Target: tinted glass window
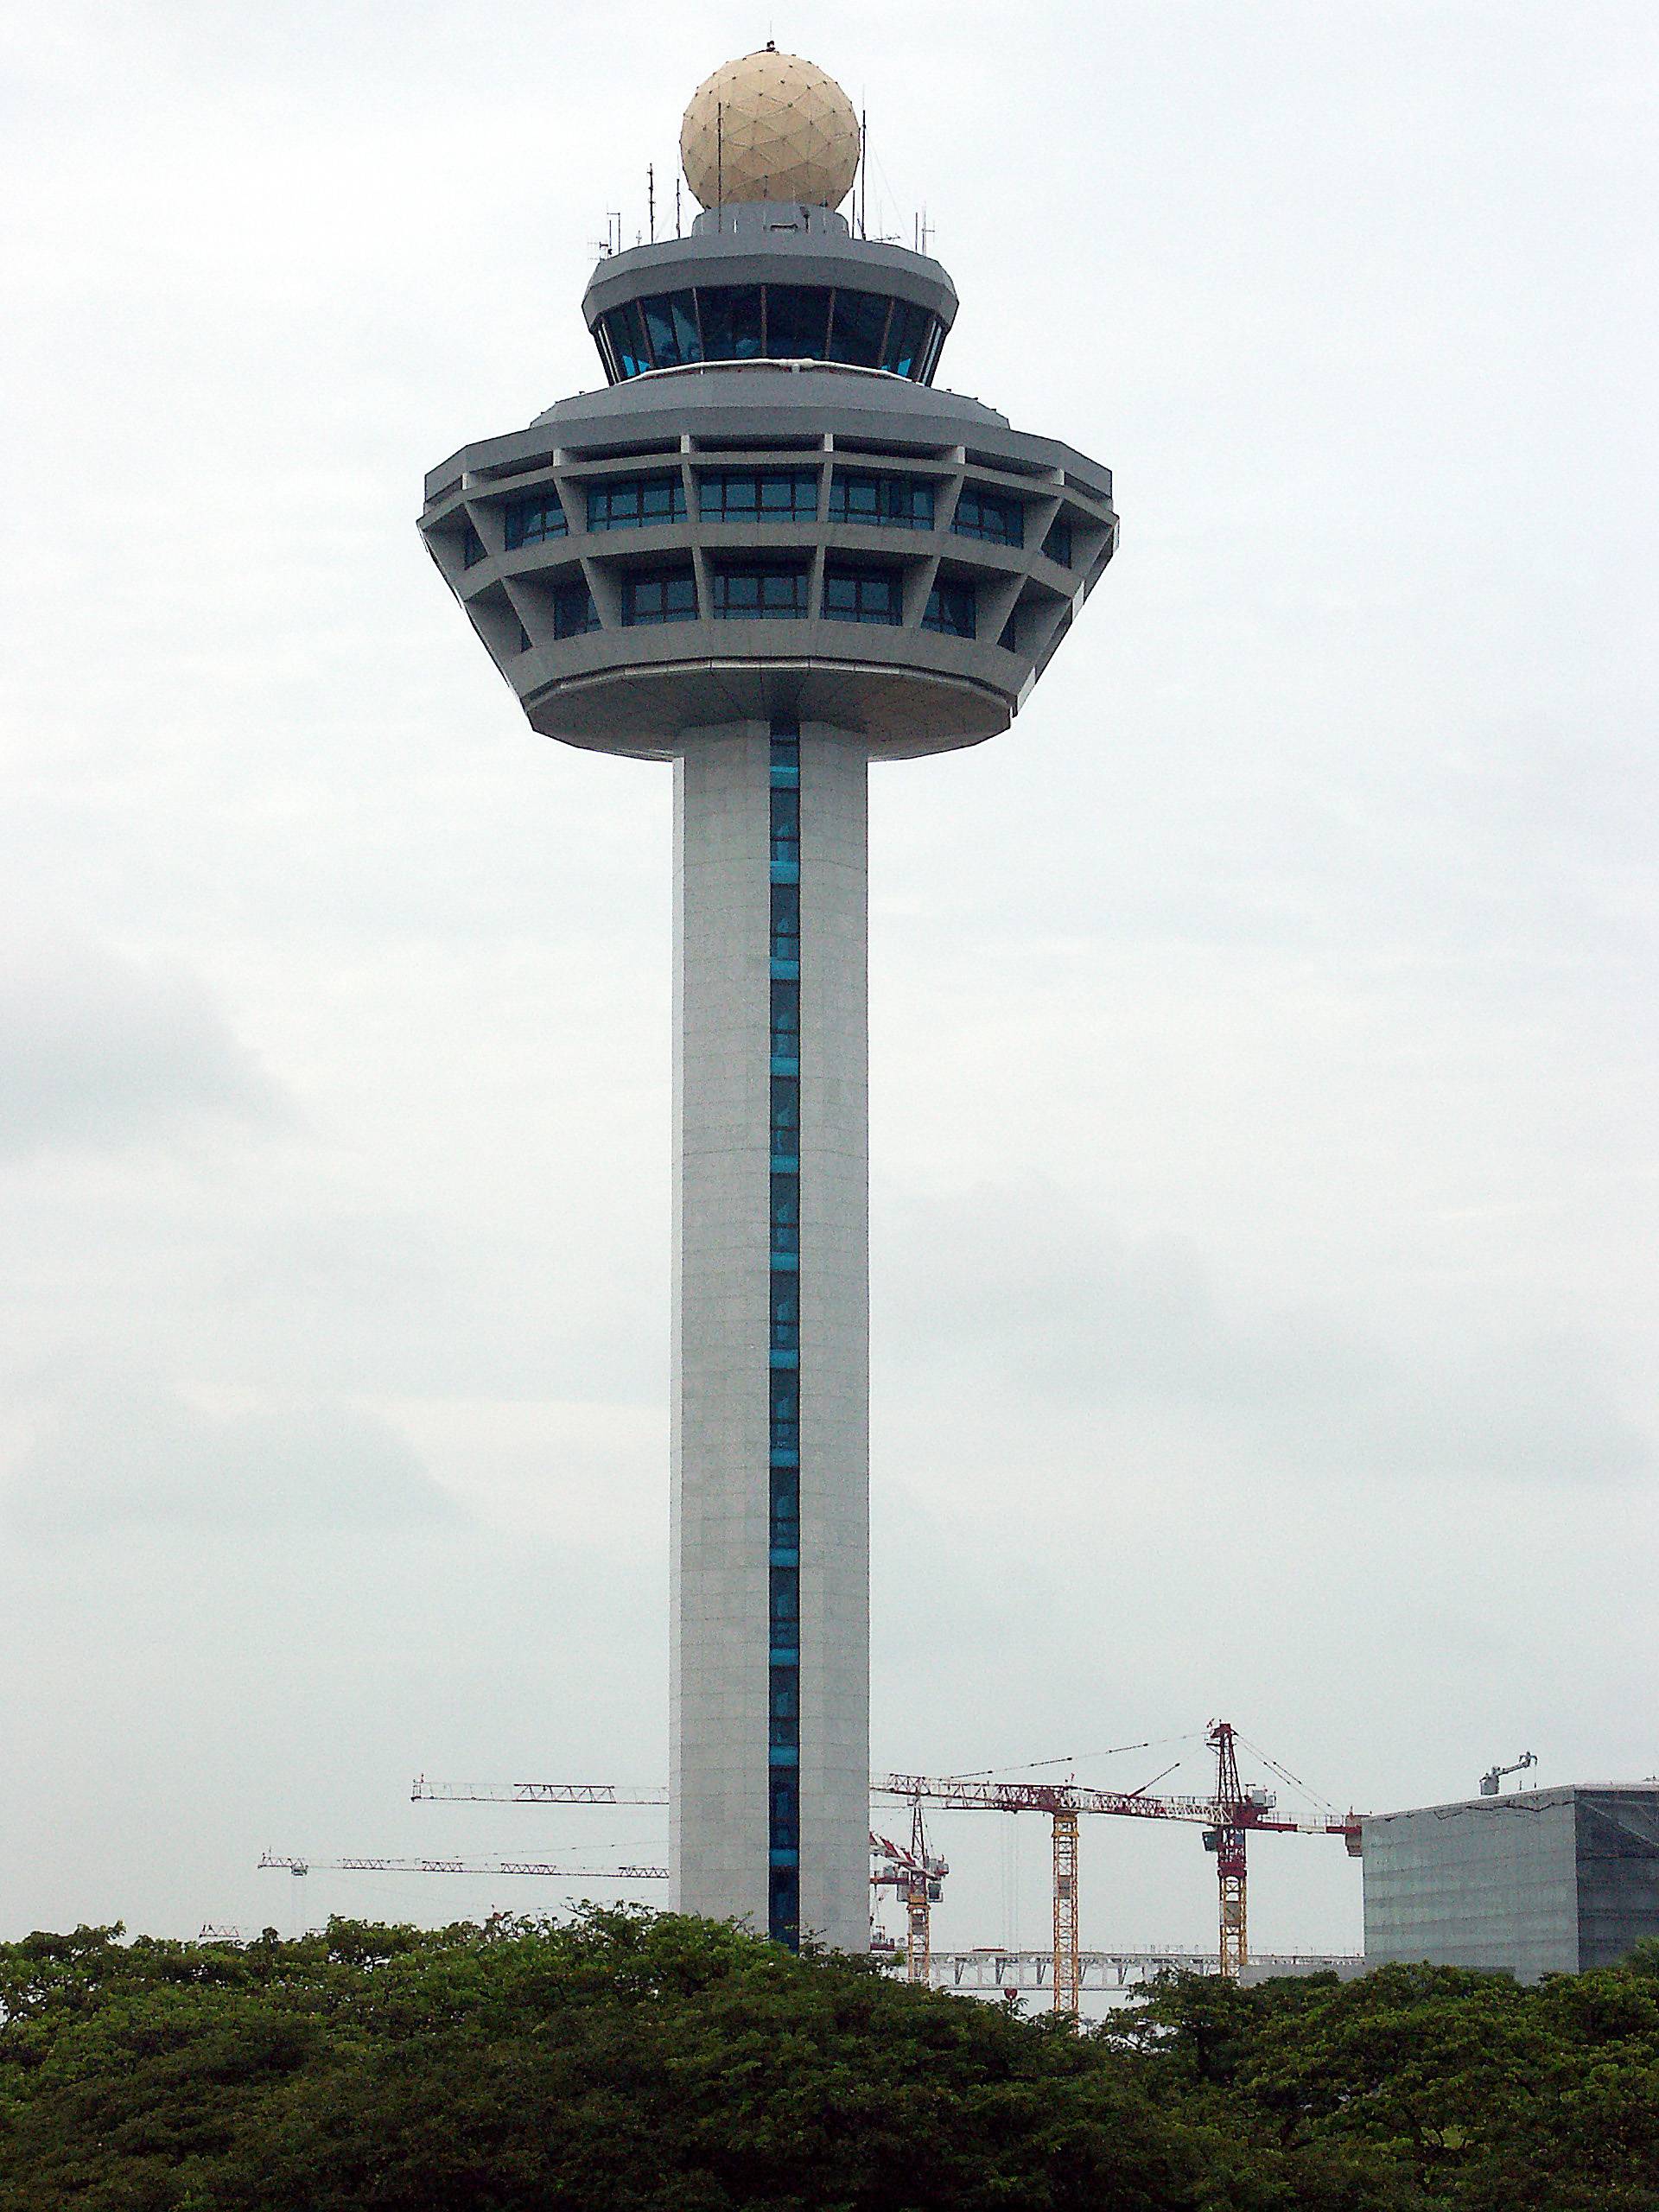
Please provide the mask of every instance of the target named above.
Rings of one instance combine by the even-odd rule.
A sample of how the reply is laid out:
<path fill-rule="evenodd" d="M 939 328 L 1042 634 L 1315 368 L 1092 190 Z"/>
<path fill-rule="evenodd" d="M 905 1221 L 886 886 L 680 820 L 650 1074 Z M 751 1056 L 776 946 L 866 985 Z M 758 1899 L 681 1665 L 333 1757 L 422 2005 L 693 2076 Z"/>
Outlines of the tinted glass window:
<path fill-rule="evenodd" d="M 832 477 L 830 508 L 831 520 L 931 530 L 934 520 L 933 485 L 925 479 L 870 474 L 838 469 Z"/>
<path fill-rule="evenodd" d="M 563 639 L 584 633 L 600 626 L 596 607 L 586 582 L 575 582 L 558 587 L 553 595 L 554 631 L 556 639 Z"/>
<path fill-rule="evenodd" d="M 465 526 L 461 539 L 463 567 L 469 568 L 486 557 L 486 548 L 475 528 L 469 521 Z M 512 546 L 511 526 L 509 523 L 508 545 Z"/>
<path fill-rule="evenodd" d="M 931 319 L 925 308 L 907 302 L 895 302 L 880 365 L 891 372 L 912 378 L 917 375 Z"/>
<path fill-rule="evenodd" d="M 806 613 L 808 573 L 804 567 L 790 569 L 746 567 L 718 569 L 713 579 L 714 612 L 716 618 L 799 618 Z"/>
<path fill-rule="evenodd" d="M 700 293 L 704 358 L 710 359 L 758 358 L 761 351 L 761 289 L 757 286 L 703 289 Z"/>
<path fill-rule="evenodd" d="M 567 518 L 556 494 L 546 493 L 512 503 L 505 511 L 505 547 L 511 550 L 567 533 Z"/>
<path fill-rule="evenodd" d="M 639 308 L 636 302 L 628 302 L 607 314 L 603 321 L 624 378 L 641 372 L 652 365 L 645 347 Z"/>
<path fill-rule="evenodd" d="M 830 569 L 825 575 L 823 612 L 827 620 L 895 625 L 901 620 L 901 582 L 897 572 L 882 569 Z"/>
<path fill-rule="evenodd" d="M 834 301 L 829 359 L 849 364 L 873 367 L 880 365 L 883 338 L 892 302 L 884 295 L 838 291 Z"/>
<path fill-rule="evenodd" d="M 795 862 L 799 860 L 799 794 L 797 789 L 778 788 L 771 793 L 771 856 L 773 861 Z"/>
<path fill-rule="evenodd" d="M 1073 558 L 1073 543 L 1072 527 L 1071 522 L 1061 516 L 1051 526 L 1044 540 L 1042 550 L 1047 556 L 1064 566 L 1071 567 Z"/>
<path fill-rule="evenodd" d="M 694 294 L 690 289 L 647 298 L 641 302 L 652 353 L 657 367 L 683 365 L 702 359 Z"/>
<path fill-rule="evenodd" d="M 697 610 L 694 575 L 690 569 L 639 572 L 625 577 L 622 588 L 623 622 L 626 626 L 644 626 L 696 619 Z"/>
<path fill-rule="evenodd" d="M 956 532 L 988 542 L 1018 547 L 1023 545 L 1023 505 L 1017 499 L 968 486 L 962 491 L 952 527 Z"/>
<path fill-rule="evenodd" d="M 704 519 L 744 521 L 815 519 L 817 512 L 818 483 L 817 471 L 727 473 L 703 476 L 699 482 L 700 512 Z"/>
<path fill-rule="evenodd" d="M 976 594 L 971 583 L 939 580 L 931 592 L 923 618 L 923 627 L 960 638 L 971 639 L 976 635 Z"/>
<path fill-rule="evenodd" d="M 618 479 L 591 487 L 588 495 L 588 525 L 590 531 L 675 522 L 685 517 L 683 482 L 677 474 L 639 479 Z"/>
<path fill-rule="evenodd" d="M 830 299 L 827 289 L 771 285 L 767 289 L 767 353 L 777 359 L 823 359 L 825 353 Z"/>
<path fill-rule="evenodd" d="M 799 885 L 793 883 L 781 883 L 772 887 L 771 903 L 771 957 L 792 961 L 799 957 L 800 938 Z"/>

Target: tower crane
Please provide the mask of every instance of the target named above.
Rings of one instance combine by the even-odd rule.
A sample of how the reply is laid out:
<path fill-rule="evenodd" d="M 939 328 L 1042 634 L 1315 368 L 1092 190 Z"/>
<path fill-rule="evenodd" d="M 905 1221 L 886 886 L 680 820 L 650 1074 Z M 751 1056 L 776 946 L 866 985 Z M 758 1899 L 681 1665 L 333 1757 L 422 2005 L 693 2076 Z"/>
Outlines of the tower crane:
<path fill-rule="evenodd" d="M 939 1901 L 949 1863 L 929 1851 L 920 1803 L 912 1805 L 911 1843 L 906 1847 L 871 1832 L 868 1841 L 873 1860 L 870 1879 L 872 1890 L 891 1889 L 905 1905 L 906 1917 L 906 1964 L 909 1980 L 926 1983 L 931 1956 L 931 1904 Z M 411 1787 L 411 1802 L 547 1803 L 613 1806 L 666 1804 L 667 1790 L 648 1785 L 537 1781 L 506 1783 L 442 1784 L 418 1776 Z"/>
<path fill-rule="evenodd" d="M 1215 1786 L 1208 1796 L 1118 1792 L 1062 1783 L 1001 1782 L 980 1778 L 896 1774 L 872 1777 L 872 1795 L 900 1798 L 912 1807 L 912 1839 L 908 1853 L 873 1833 L 869 1843 L 879 1864 L 871 1883 L 904 1894 L 906 1908 L 906 1967 L 911 1980 L 924 1980 L 931 1945 L 928 1904 L 936 1900 L 948 1866 L 928 1853 L 921 1822 L 925 1801 L 943 1809 L 1048 1814 L 1052 1835 L 1053 2010 L 1076 2016 L 1080 2008 L 1079 1819 L 1084 1815 L 1189 1822 L 1200 1826 L 1205 1847 L 1216 1859 L 1218 1891 L 1219 1972 L 1236 1980 L 1248 1964 L 1248 1838 L 1250 1832 L 1327 1835 L 1342 1840 L 1351 1858 L 1361 1855 L 1361 1823 L 1356 1812 L 1308 1821 L 1278 1817 L 1274 1792 L 1240 1782 L 1236 1727 L 1227 1720 L 1211 1722 L 1205 1738 L 1216 1760 Z M 611 1784 L 543 1782 L 451 1786 L 416 1778 L 410 1795 L 416 1801 L 622 1804 L 666 1803 L 665 1789 Z"/>
<path fill-rule="evenodd" d="M 925 1986 L 931 1976 L 931 1904 L 943 1897 L 943 1880 L 949 1872 L 948 1862 L 928 1849 L 920 1800 L 912 1802 L 911 1841 L 907 1848 L 871 1833 L 871 1850 L 876 1859 L 870 1876 L 873 1889 L 891 1888 L 902 1899 L 906 1913 L 906 1979 Z"/>
<path fill-rule="evenodd" d="M 659 1866 L 632 1864 L 601 1868 L 565 1866 L 544 1861 L 358 1855 L 327 1859 L 262 1853 L 259 1869 L 284 1869 L 298 1878 L 317 1870 L 423 1874 L 520 1876 L 626 1883 L 668 1879 L 668 1869 Z"/>
<path fill-rule="evenodd" d="M 1276 1817 L 1274 1795 L 1257 1786 L 1243 1787 L 1237 1771 L 1236 1729 L 1227 1721 L 1216 1721 L 1206 1731 L 1206 1743 L 1217 1758 L 1217 1781 L 1211 1796 L 1153 1796 L 1146 1791 L 1126 1793 L 1086 1788 L 1073 1783 L 1020 1783 L 893 1773 L 874 1782 L 876 1790 L 917 1803 L 925 1800 L 945 1809 L 1047 1813 L 1052 1821 L 1053 1853 L 1053 2008 L 1058 2012 L 1078 2012 L 1081 1986 L 1078 1899 L 1078 1818 L 1087 1814 L 1200 1824 L 1205 1847 L 1217 1859 L 1219 1898 L 1220 1972 L 1236 1979 L 1248 1962 L 1247 1840 L 1249 1831 L 1339 1836 L 1351 1857 L 1360 1854 L 1360 1825 L 1356 1814 L 1307 1822 Z"/>

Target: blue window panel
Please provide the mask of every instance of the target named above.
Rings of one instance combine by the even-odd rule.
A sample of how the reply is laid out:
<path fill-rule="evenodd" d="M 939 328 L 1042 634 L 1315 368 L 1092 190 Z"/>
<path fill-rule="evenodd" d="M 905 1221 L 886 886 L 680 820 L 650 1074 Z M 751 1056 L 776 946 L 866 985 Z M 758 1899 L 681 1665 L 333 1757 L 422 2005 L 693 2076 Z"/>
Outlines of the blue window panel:
<path fill-rule="evenodd" d="M 880 569 L 836 568 L 825 571 L 823 613 L 826 620 L 895 626 L 901 620 L 902 598 L 901 578 L 897 571 Z"/>
<path fill-rule="evenodd" d="M 798 1369 L 800 1363 L 799 1347 L 779 1347 L 774 1346 L 768 1351 L 769 1365 L 774 1369 Z"/>
<path fill-rule="evenodd" d="M 931 531 L 935 518 L 934 486 L 929 480 L 908 476 L 873 474 L 836 469 L 831 480 L 829 519 L 876 527 L 901 527 Z"/>
<path fill-rule="evenodd" d="M 780 1545 L 774 1543 L 768 1553 L 771 1565 L 797 1568 L 799 1564 L 799 1552 L 798 1545 Z"/>
<path fill-rule="evenodd" d="M 591 593 L 585 582 L 574 582 L 556 587 L 552 596 L 555 639 L 563 639 L 598 629 L 601 626 L 599 615 Z"/>
<path fill-rule="evenodd" d="M 775 883 L 783 882 L 799 883 L 799 868 L 798 860 L 779 860 L 774 853 L 772 866 L 772 880 Z"/>
<path fill-rule="evenodd" d="M 1042 548 L 1044 554 L 1061 565 L 1068 568 L 1072 565 L 1074 549 L 1072 524 L 1064 517 L 1058 517 L 1046 535 Z"/>
<path fill-rule="evenodd" d="M 798 1058 L 800 1020 L 800 987 L 798 980 L 779 977 L 770 981 L 770 1026 L 771 1052 L 774 1058 Z"/>
<path fill-rule="evenodd" d="M 837 289 L 833 302 L 828 359 L 849 365 L 874 367 L 880 365 L 884 340 L 893 302 L 889 296 Z"/>
<path fill-rule="evenodd" d="M 922 627 L 969 640 L 976 636 L 976 608 L 975 587 L 970 583 L 940 579 L 931 591 L 923 619 Z"/>
<path fill-rule="evenodd" d="M 927 309 L 913 303 L 896 302 L 887 334 L 880 365 L 890 372 L 911 379 L 917 376 L 933 319 Z"/>
<path fill-rule="evenodd" d="M 695 296 L 690 289 L 643 299 L 640 304 L 654 365 L 659 368 L 686 365 L 702 359 Z"/>
<path fill-rule="evenodd" d="M 793 1273 L 772 1276 L 770 1287 L 770 1320 L 772 1345 L 779 1350 L 798 1348 L 799 1313 L 799 1296 L 798 1276 Z"/>
<path fill-rule="evenodd" d="M 1024 505 L 1015 498 L 967 486 L 961 493 L 952 526 L 955 533 L 995 543 L 1020 548 L 1024 543 Z"/>
<path fill-rule="evenodd" d="M 563 507 L 556 493 L 547 493 L 511 503 L 505 511 L 505 543 L 508 551 L 568 534 L 568 522 Z"/>
<path fill-rule="evenodd" d="M 683 481 L 677 473 L 633 479 L 614 479 L 589 487 L 587 497 L 588 526 L 590 531 L 660 525 L 683 520 L 686 513 Z"/>
<path fill-rule="evenodd" d="M 786 1644 L 779 1644 L 774 1637 L 769 1653 L 769 1664 L 775 1666 L 780 1665 L 798 1666 L 800 1654 L 798 1638 Z"/>
<path fill-rule="evenodd" d="M 769 1764 L 775 1766 L 798 1767 L 799 1764 L 799 1748 L 798 1744 L 780 1744 L 773 1743 L 769 1745 Z"/>
<path fill-rule="evenodd" d="M 462 562 L 463 568 L 469 568 L 486 557 L 486 550 L 481 538 L 470 521 L 466 524 L 461 539 Z"/>
<path fill-rule="evenodd" d="M 830 295 L 826 288 L 771 284 L 766 287 L 766 350 L 770 358 L 785 359 L 823 359 L 827 348 Z"/>
<path fill-rule="evenodd" d="M 770 1860 L 772 1866 L 782 1867 L 796 1866 L 798 1863 L 798 1847 L 786 1848 L 773 1847 L 770 1853 Z"/>
<path fill-rule="evenodd" d="M 652 365 L 645 340 L 643 326 L 637 302 L 629 302 L 608 313 L 603 319 L 603 326 L 622 378 L 626 379 L 648 370 Z"/>
<path fill-rule="evenodd" d="M 804 619 L 807 613 L 809 572 L 805 566 L 785 568 L 773 566 L 747 565 L 716 569 L 713 580 L 713 612 L 715 619 Z"/>
<path fill-rule="evenodd" d="M 688 569 L 639 571 L 625 576 L 622 585 L 622 620 L 625 626 L 640 626 L 695 620 L 697 611 L 694 572 Z"/>
<path fill-rule="evenodd" d="M 784 958 L 773 955 L 769 961 L 771 977 L 779 980 L 798 980 L 800 976 L 800 961 L 796 957 Z"/>
<path fill-rule="evenodd" d="M 762 294 L 760 286 L 698 288 L 704 358 L 710 360 L 759 358 L 762 350 Z"/>
<path fill-rule="evenodd" d="M 771 1267 L 774 1271 L 789 1272 L 798 1272 L 799 1264 L 798 1254 L 794 1252 L 780 1252 L 773 1250 L 771 1256 Z M 785 1460 L 792 1460 L 794 1454 L 785 1454 Z M 774 1464 L 779 1463 L 774 1452 Z"/>

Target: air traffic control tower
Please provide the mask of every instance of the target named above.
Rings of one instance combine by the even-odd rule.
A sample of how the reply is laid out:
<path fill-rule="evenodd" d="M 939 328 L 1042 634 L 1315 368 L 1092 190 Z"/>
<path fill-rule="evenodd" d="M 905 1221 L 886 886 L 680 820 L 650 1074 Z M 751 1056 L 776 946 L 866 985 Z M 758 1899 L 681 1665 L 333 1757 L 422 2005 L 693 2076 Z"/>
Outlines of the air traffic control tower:
<path fill-rule="evenodd" d="M 1007 730 L 1115 550 L 1109 471 L 933 383 L 957 297 L 936 260 L 854 232 L 842 215 L 861 154 L 858 119 L 842 89 L 810 63 L 767 48 L 716 71 L 686 109 L 680 150 L 701 213 L 690 232 L 601 259 L 582 301 L 607 387 L 559 402 L 526 429 L 467 446 L 429 475 L 421 530 L 441 571 L 537 733 L 569 744 L 675 764 L 676 1176 L 672 1387 L 671 1858 L 677 1907 L 862 1953 L 868 1942 L 867 768 L 976 743 Z"/>

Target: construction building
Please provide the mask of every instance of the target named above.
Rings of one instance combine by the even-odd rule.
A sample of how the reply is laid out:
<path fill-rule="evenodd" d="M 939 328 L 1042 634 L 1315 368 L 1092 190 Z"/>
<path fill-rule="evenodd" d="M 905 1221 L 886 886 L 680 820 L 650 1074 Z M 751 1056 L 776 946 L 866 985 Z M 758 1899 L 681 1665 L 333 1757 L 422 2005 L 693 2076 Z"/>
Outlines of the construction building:
<path fill-rule="evenodd" d="M 1643 1937 L 1659 1937 L 1659 1781 L 1584 1784 L 1496 1795 L 1361 1820 L 1366 1967 L 1394 1962 L 1424 1961 L 1511 1973 L 1524 1981 L 1617 1963 Z"/>
<path fill-rule="evenodd" d="M 607 385 L 557 404 L 526 428 L 465 446 L 428 476 L 421 527 L 438 569 L 537 732 L 572 745 L 673 764 L 676 794 L 676 1194 L 673 1344 L 670 1863 L 677 1906 L 862 1953 L 869 1937 L 867 794 L 868 766 L 976 744 L 1008 728 L 1115 551 L 1110 472 L 1065 444 L 1020 431 L 987 405 L 933 386 L 957 297 L 940 264 L 842 214 L 861 168 L 862 124 L 842 89 L 812 64 L 768 48 L 715 72 L 686 109 L 680 143 L 686 181 L 702 208 L 687 233 L 652 237 L 600 261 L 582 304 Z"/>

